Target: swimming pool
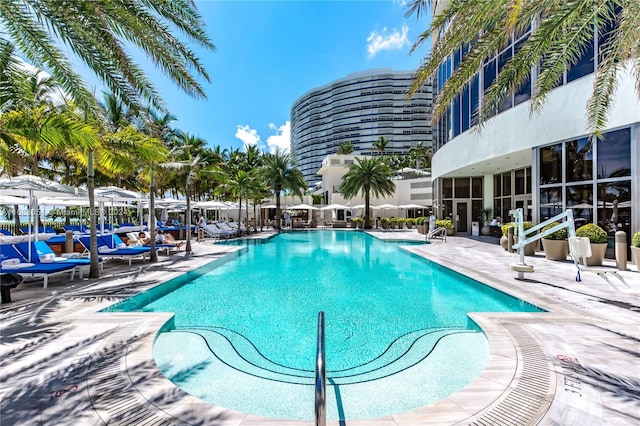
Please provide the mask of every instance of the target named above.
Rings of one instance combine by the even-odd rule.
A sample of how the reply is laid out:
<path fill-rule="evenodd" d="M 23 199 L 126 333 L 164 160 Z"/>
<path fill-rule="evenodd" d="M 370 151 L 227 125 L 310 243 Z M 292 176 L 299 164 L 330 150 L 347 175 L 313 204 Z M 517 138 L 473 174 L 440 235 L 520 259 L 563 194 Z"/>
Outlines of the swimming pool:
<path fill-rule="evenodd" d="M 269 417 L 308 420 L 313 418 L 314 370 L 317 313 L 324 310 L 326 327 L 327 415 L 329 419 L 352 419 L 377 417 L 405 411 L 433 403 L 464 387 L 482 371 L 488 352 L 487 339 L 467 316 L 468 312 L 540 311 L 537 308 L 399 249 L 406 242 L 394 243 L 380 241 L 364 233 L 344 231 L 282 233 L 265 243 L 246 246 L 238 255 L 213 263 L 189 276 L 174 280 L 115 306 L 110 310 L 130 310 L 175 312 L 175 318 L 158 336 L 154 345 L 154 357 L 162 372 L 178 386 L 201 399 L 235 410 Z"/>

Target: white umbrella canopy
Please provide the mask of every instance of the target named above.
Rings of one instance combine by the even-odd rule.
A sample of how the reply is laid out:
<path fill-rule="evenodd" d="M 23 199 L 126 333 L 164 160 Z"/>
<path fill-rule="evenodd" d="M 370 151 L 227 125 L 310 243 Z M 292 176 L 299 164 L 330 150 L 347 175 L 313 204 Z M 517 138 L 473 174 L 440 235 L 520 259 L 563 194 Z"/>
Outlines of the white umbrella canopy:
<path fill-rule="evenodd" d="M 267 205 L 261 206 L 262 209 L 273 209 L 277 208 L 277 206 L 272 204 Z"/>
<path fill-rule="evenodd" d="M 352 206 L 352 209 L 363 209 L 365 208 L 365 204 L 358 204 L 360 205 Z M 369 206 L 372 207 L 374 206 Z"/>
<path fill-rule="evenodd" d="M 147 196 L 137 192 L 113 186 L 108 186 L 106 187 L 101 187 L 95 188 L 94 192 L 97 197 L 102 197 L 122 201 L 126 201 L 145 200 L 149 198 Z"/>
<path fill-rule="evenodd" d="M 221 201 L 211 200 L 213 201 L 209 201 L 197 202 L 193 203 L 193 207 L 195 208 L 208 209 L 224 209 L 232 207 L 230 206 L 226 203 Z"/>
<path fill-rule="evenodd" d="M 326 206 L 319 209 L 322 210 L 332 210 L 336 209 L 341 210 L 349 210 L 356 207 L 345 206 L 347 205 L 335 204 L 330 204 Z M 364 206 L 363 204 L 362 209 Z"/>
<path fill-rule="evenodd" d="M 30 201 L 28 198 L 20 197 L 9 195 L 0 195 L 0 205 L 28 205 Z"/>
<path fill-rule="evenodd" d="M 304 204 L 293 205 L 295 206 L 288 207 L 288 209 L 293 210 L 318 210 L 319 208 L 306 204 L 302 203 Z"/>
<path fill-rule="evenodd" d="M 19 175 L 21 176 L 0 178 L 0 189 L 2 189 L 4 195 L 16 195 L 18 196 L 25 195 L 25 191 L 30 192 L 30 195 L 37 197 L 63 193 L 75 195 L 86 195 L 86 191 L 82 189 L 57 182 L 40 177 L 31 175 Z"/>
<path fill-rule="evenodd" d="M 374 206 L 370 206 L 374 209 L 381 209 L 385 210 L 390 209 L 397 209 L 398 207 L 398 206 L 390 204 L 381 204 L 383 205 Z"/>
<path fill-rule="evenodd" d="M 399 205 L 398 208 L 411 209 L 426 209 L 427 207 L 422 205 L 414 204 L 408 204 L 404 205 Z"/>

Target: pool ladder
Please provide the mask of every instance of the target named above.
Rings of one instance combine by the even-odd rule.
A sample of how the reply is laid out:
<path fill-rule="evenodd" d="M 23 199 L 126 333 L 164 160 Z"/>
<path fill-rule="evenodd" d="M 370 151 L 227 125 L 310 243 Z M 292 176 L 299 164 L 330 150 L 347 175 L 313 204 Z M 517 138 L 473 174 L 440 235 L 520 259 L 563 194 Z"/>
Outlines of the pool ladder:
<path fill-rule="evenodd" d="M 325 359 L 325 347 L 324 324 L 324 312 L 320 311 L 318 315 L 317 349 L 316 354 L 315 379 L 315 426 L 326 426 L 326 382 Z"/>

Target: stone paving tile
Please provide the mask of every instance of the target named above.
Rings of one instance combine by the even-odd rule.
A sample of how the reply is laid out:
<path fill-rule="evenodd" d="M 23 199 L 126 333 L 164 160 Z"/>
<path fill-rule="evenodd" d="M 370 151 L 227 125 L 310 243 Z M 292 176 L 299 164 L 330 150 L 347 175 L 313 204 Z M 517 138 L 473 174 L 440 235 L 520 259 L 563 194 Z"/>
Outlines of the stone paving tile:
<path fill-rule="evenodd" d="M 250 425 L 309 425 L 313 423 L 260 418 L 202 402 L 172 385 L 155 367 L 151 351 L 155 334 L 168 316 L 135 313 L 97 314 L 98 310 L 240 248 L 206 243 L 194 243 L 194 254 L 186 258 L 183 254 L 162 257 L 158 265 L 135 263 L 130 267 L 118 262 L 108 262 L 101 280 L 76 280 L 70 283 L 62 277 L 51 278 L 49 288 L 43 289 L 40 282 L 22 284 L 12 292 L 14 302 L 0 307 L 0 361 L 0 424 L 53 424 L 57 425 L 138 424 L 148 421 L 153 424 Z M 575 266 L 570 262 L 549 262 L 540 253 L 525 259 L 537 271 L 520 281 L 508 266 L 519 261 L 517 254 L 505 252 L 493 238 L 448 237 L 446 242 L 439 241 L 423 246 L 404 246 L 413 253 L 464 274 L 545 309 L 548 313 L 503 315 L 474 313 L 473 317 L 483 328 L 491 343 L 489 362 L 478 378 L 463 390 L 435 404 L 384 418 L 347 421 L 352 426 L 433 425 L 469 424 L 496 410 L 496 402 L 509 400 L 511 394 L 538 377 L 519 373 L 529 348 L 520 345 L 512 330 L 521 330 L 534 339 L 527 345 L 543 354 L 548 364 L 549 410 L 540 414 L 540 425 L 628 425 L 640 423 L 640 276 L 634 264 L 621 273 L 628 287 L 613 278 L 608 282 L 594 274 L 582 273 L 582 282 L 575 282 Z M 371 235 L 384 239 L 424 241 L 424 236 L 413 230 L 374 231 Z M 346 423 L 328 421 L 329 425 Z"/>

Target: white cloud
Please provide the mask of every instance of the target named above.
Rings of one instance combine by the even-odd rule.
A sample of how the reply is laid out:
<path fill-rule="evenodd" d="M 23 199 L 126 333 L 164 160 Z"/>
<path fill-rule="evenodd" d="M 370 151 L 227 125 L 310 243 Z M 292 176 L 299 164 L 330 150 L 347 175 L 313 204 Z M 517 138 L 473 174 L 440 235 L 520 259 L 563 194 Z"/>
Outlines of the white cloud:
<path fill-rule="evenodd" d="M 237 129 L 235 137 L 239 139 L 243 142 L 243 147 L 247 145 L 255 145 L 260 146 L 260 141 L 261 143 L 260 137 L 255 129 L 251 129 L 249 125 L 237 125 Z"/>
<path fill-rule="evenodd" d="M 269 123 L 269 128 L 276 133 L 268 137 L 266 142 L 270 153 L 274 153 L 278 149 L 282 151 L 286 150 L 290 152 L 290 121 L 287 120 L 284 124 L 279 127 L 272 123 Z"/>
<path fill-rule="evenodd" d="M 367 48 L 370 57 L 375 56 L 379 51 L 386 50 L 398 50 L 409 44 L 408 35 L 408 27 L 405 23 L 400 30 L 393 29 L 389 32 L 386 27 L 380 32 L 372 31 L 367 39 Z"/>

